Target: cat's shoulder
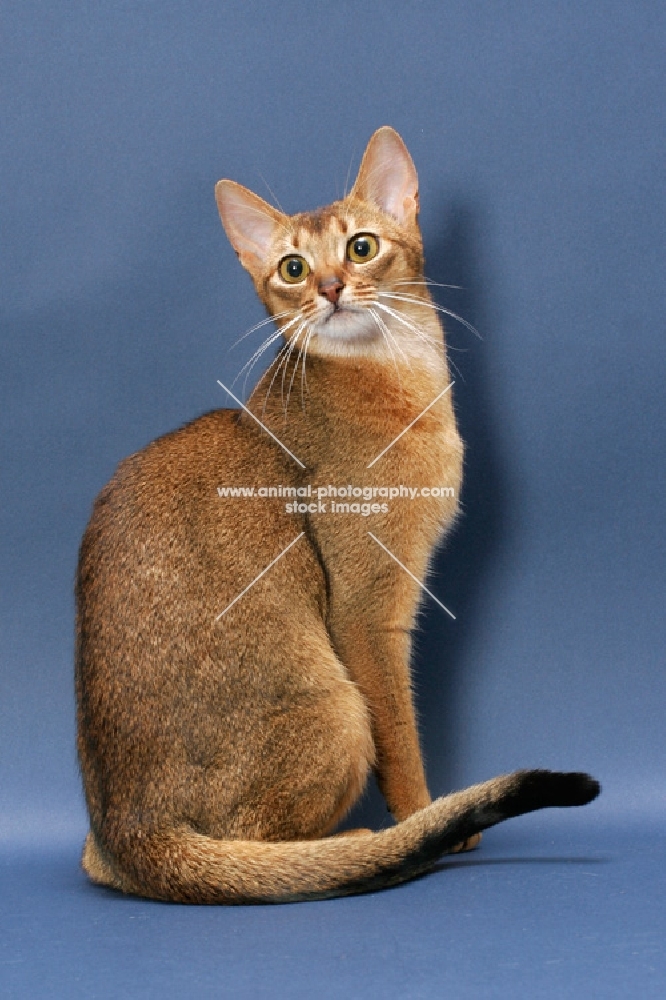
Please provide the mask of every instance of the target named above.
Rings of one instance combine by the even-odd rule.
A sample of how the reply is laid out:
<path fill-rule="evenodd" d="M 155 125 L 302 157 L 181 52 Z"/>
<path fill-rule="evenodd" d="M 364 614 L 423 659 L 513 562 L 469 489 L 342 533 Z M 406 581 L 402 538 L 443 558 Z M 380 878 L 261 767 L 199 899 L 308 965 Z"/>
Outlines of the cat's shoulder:
<path fill-rule="evenodd" d="M 123 459 L 118 466 L 116 475 L 122 477 L 139 470 L 157 469 L 161 466 L 165 466 L 174 471 L 187 468 L 215 449 L 216 453 L 231 451 L 238 446 L 239 430 L 239 420 L 243 411 L 232 409 L 218 409 L 209 411 L 154 439 L 143 448 Z"/>
<path fill-rule="evenodd" d="M 221 467 L 234 462 L 244 451 L 242 442 L 243 432 L 239 425 L 241 411 L 233 409 L 220 409 L 210 411 L 155 439 L 120 462 L 111 478 L 98 495 L 92 509 L 98 516 L 102 511 L 122 507 L 156 508 L 164 498 L 187 494 L 191 496 L 203 489 L 210 490 Z"/>

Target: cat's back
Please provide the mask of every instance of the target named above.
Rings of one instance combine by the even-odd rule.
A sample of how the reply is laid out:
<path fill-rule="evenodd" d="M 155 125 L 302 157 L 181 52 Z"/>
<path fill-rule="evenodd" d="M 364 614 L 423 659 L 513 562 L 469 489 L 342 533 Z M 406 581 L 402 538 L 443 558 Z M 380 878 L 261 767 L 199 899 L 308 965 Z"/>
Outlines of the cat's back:
<path fill-rule="evenodd" d="M 231 490 L 276 483 L 287 485 L 294 483 L 294 466 L 269 436 L 241 411 L 217 409 L 150 443 L 147 447 L 124 460 L 96 499 L 80 550 L 77 589 L 80 625 L 87 620 L 113 619 L 115 628 L 121 617 L 138 622 L 156 614 L 158 605 L 179 618 L 196 608 L 196 618 L 221 609 L 302 530 L 301 517 L 286 514 L 284 504 L 231 494 Z"/>
<path fill-rule="evenodd" d="M 183 811 L 207 829 L 247 796 L 244 775 L 253 775 L 254 746 L 271 742 L 274 726 L 260 727 L 284 701 L 310 704 L 314 693 L 340 680 L 341 668 L 330 651 L 323 621 L 326 593 L 323 571 L 310 544 L 301 536 L 302 518 L 287 515 L 284 502 L 267 504 L 246 497 L 220 496 L 217 487 L 291 481 L 294 473 L 268 435 L 238 411 L 219 410 L 205 415 L 124 460 L 95 502 L 81 548 L 77 581 L 76 681 L 78 708 L 78 750 L 93 826 L 99 829 L 107 802 L 123 809 L 132 796 L 157 796 L 159 811 L 171 800 L 174 783 L 183 791 Z M 202 768 L 221 774 L 219 793 L 210 807 L 201 782 Z M 299 543 L 268 572 L 263 572 L 295 539 Z M 238 762 L 248 757 L 248 763 L 239 771 Z"/>
<path fill-rule="evenodd" d="M 132 548 L 163 545 L 165 554 L 175 556 L 178 541 L 197 540 L 199 549 L 205 548 L 211 528 L 236 535 L 242 524 L 254 521 L 251 505 L 245 504 L 242 510 L 235 496 L 223 497 L 223 491 L 249 486 L 255 479 L 259 468 L 268 482 L 276 478 L 288 483 L 294 473 L 269 438 L 240 411 L 222 409 L 212 411 L 157 439 L 122 461 L 111 479 L 96 498 L 82 544 L 81 560 L 93 551 L 98 559 L 107 553 L 115 558 L 121 551 Z"/>
<path fill-rule="evenodd" d="M 91 522 L 122 513 L 126 515 L 160 511 L 164 513 L 185 498 L 192 502 L 203 495 L 216 494 L 216 484 L 219 478 L 234 474 L 242 475 L 246 469 L 251 469 L 261 451 L 261 461 L 266 462 L 270 450 L 249 425 L 240 423 L 241 411 L 221 409 L 206 413 L 175 430 L 162 435 L 120 462 L 114 474 L 95 500 Z"/>

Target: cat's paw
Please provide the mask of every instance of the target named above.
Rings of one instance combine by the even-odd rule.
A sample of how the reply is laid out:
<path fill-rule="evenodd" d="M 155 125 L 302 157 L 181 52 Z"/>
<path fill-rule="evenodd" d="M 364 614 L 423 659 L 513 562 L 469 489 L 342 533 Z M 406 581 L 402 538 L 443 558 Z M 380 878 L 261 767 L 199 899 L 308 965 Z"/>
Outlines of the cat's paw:
<path fill-rule="evenodd" d="M 458 853 L 475 849 L 480 844 L 482 837 L 482 833 L 477 833 L 469 837 L 451 849 L 450 853 Z"/>

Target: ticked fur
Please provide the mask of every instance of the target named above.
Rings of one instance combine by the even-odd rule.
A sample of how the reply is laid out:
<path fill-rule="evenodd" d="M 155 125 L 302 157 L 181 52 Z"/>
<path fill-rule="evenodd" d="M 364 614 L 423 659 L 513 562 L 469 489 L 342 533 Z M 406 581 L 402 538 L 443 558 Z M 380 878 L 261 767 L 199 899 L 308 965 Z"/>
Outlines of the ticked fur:
<path fill-rule="evenodd" d="M 410 680 L 410 638 L 430 557 L 455 518 L 461 479 L 462 445 L 456 428 L 442 330 L 423 273 L 416 170 L 398 134 L 385 127 L 372 136 L 351 194 L 319 212 L 287 216 L 232 180 L 219 182 L 215 194 L 224 228 L 276 327 L 250 361 L 250 368 L 278 338 L 284 345 L 248 400 L 249 412 L 222 410 L 205 415 L 126 460 L 97 500 L 81 548 L 77 586 L 78 747 L 91 825 L 82 863 L 93 881 L 145 896 L 190 902 L 282 901 L 361 891 L 410 878 L 487 826 L 529 809 L 587 802 L 599 789 L 587 776 L 523 771 L 431 803 L 422 764 Z M 296 490 L 311 482 L 362 487 L 406 483 L 415 488 L 448 486 L 452 493 L 394 505 L 365 517 L 287 511 L 285 503 L 246 501 L 218 495 L 218 487 L 279 485 Z M 342 838 L 329 836 L 362 792 L 372 768 L 398 825 L 389 830 Z"/>

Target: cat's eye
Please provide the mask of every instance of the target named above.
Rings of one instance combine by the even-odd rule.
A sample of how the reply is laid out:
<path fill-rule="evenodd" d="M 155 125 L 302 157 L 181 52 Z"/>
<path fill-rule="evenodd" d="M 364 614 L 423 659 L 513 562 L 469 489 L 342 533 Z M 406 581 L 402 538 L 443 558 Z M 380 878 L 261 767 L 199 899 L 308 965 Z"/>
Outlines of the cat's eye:
<path fill-rule="evenodd" d="M 367 233 L 360 233 L 351 238 L 347 245 L 347 255 L 348 259 L 355 263 L 364 263 L 372 259 L 377 255 L 379 248 L 379 241 L 373 234 Z"/>
<path fill-rule="evenodd" d="M 281 278 L 286 282 L 292 284 L 301 282 L 306 278 L 310 271 L 310 267 L 306 260 L 300 255 L 291 255 L 283 259 L 279 265 L 279 273 Z"/>

